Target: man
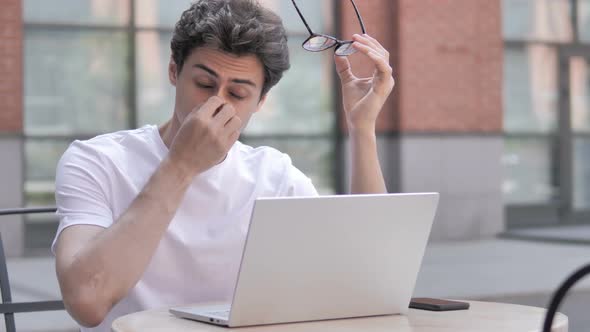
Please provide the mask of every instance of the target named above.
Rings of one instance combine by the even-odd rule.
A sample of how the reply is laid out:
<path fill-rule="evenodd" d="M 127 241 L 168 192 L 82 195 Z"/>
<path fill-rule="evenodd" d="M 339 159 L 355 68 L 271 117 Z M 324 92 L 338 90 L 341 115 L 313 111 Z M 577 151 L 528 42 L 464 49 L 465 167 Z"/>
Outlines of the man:
<path fill-rule="evenodd" d="M 289 62 L 285 30 L 278 15 L 249 0 L 200 0 L 183 13 L 175 28 L 171 44 L 172 54 L 169 66 L 169 80 L 176 89 L 175 107 L 171 119 L 160 127 L 151 126 L 99 136 L 91 140 L 74 142 L 59 162 L 56 180 L 56 198 L 60 223 L 53 248 L 56 255 L 56 268 L 62 294 L 68 312 L 87 331 L 109 331 L 112 321 L 121 315 L 150 308 L 209 301 L 223 301 L 231 298 L 254 199 L 263 196 L 318 195 L 311 181 L 291 164 L 289 157 L 271 148 L 252 148 L 236 141 L 252 114 L 260 110 L 270 89 L 279 81 Z M 369 79 L 359 79 L 353 76 L 347 57 L 335 57 L 336 67 L 341 79 L 345 112 L 350 132 L 352 164 L 351 193 L 382 193 L 386 191 L 376 152 L 375 124 L 377 116 L 394 85 L 387 51 L 374 39 L 366 35 L 354 35 L 354 48 L 375 65 L 375 75 Z"/>

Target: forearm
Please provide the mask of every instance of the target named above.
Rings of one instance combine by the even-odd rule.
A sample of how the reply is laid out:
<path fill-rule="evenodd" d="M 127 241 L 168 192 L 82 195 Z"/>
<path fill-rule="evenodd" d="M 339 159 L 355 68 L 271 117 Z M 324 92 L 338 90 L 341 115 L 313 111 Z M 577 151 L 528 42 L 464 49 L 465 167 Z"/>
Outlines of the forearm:
<path fill-rule="evenodd" d="M 158 245 L 183 198 L 191 180 L 168 161 L 164 161 L 126 211 L 112 226 L 100 233 L 70 259 L 66 267 L 62 284 L 62 289 L 83 307 L 94 301 L 96 308 L 104 315 L 138 282 L 147 267 Z"/>
<path fill-rule="evenodd" d="M 352 194 L 386 193 L 387 191 L 378 159 L 375 127 L 378 117 L 395 84 L 392 74 L 393 70 L 389 62 L 390 54 L 377 40 L 366 34 L 360 35 L 354 34 L 352 46 L 364 60 L 374 64 L 373 76 L 360 78 L 354 74 L 347 56 L 335 56 L 336 70 L 341 80 L 342 92 L 342 103 L 350 134 L 351 158 L 350 190 Z"/>
<path fill-rule="evenodd" d="M 350 194 L 386 193 L 387 190 L 378 158 L 376 136 L 374 130 L 358 130 L 350 129 L 351 166 L 350 183 Z"/>

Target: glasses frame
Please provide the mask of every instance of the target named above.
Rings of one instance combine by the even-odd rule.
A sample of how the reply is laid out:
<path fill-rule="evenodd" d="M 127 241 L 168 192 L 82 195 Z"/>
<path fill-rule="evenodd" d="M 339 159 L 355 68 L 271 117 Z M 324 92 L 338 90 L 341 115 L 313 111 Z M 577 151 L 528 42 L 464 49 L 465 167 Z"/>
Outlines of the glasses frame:
<path fill-rule="evenodd" d="M 335 47 L 334 51 L 336 55 L 341 56 L 345 56 L 353 54 L 357 51 L 353 49 L 353 52 L 349 54 L 338 54 L 338 49 L 345 45 L 353 44 L 353 40 L 341 40 L 329 35 L 324 34 L 320 34 L 313 32 L 300 10 L 295 1 L 296 0 L 291 0 L 299 16 L 304 24 L 310 35 L 302 44 L 302 47 L 306 50 L 312 52 L 321 52 L 331 48 Z M 334 44 L 325 48 L 316 50 L 311 50 L 305 47 L 305 43 L 316 37 L 323 37 L 328 39 L 334 41 Z M 355 0 L 351 0 L 354 9 L 360 25 L 363 34 L 366 34 L 366 31 L 364 23 L 357 7 L 354 1 Z"/>

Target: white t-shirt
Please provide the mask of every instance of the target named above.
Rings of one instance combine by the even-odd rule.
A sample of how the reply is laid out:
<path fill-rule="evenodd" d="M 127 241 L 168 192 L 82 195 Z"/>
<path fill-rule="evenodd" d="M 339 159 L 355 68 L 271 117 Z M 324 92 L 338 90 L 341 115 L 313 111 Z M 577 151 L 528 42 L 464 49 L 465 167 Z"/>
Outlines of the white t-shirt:
<path fill-rule="evenodd" d="M 231 301 L 250 217 L 255 197 L 293 196 L 316 196 L 317 192 L 308 177 L 294 167 L 287 155 L 268 147 L 255 148 L 236 142 L 223 162 L 195 177 L 142 277 L 122 301 L 115 305 L 104 321 L 97 327 L 92 329 L 82 328 L 82 331 L 109 331 L 113 320 L 122 315 L 148 309 L 210 301 Z M 58 163 L 56 182 L 56 199 L 60 223 L 52 249 L 60 233 L 67 227 L 80 224 L 96 225 L 108 228 L 123 214 L 148 181 L 168 152 L 156 126 L 147 126 L 137 129 L 102 135 L 87 141 L 74 141 Z"/>

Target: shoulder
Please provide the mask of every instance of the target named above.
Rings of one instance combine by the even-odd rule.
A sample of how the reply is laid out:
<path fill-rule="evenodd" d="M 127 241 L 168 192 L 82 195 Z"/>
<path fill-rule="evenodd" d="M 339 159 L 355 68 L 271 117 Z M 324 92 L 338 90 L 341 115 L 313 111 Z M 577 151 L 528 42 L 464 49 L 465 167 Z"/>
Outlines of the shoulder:
<path fill-rule="evenodd" d="M 233 149 L 234 157 L 245 167 L 252 169 L 263 169 L 268 172 L 269 171 L 284 172 L 285 168 L 292 165 L 291 158 L 286 154 L 272 147 L 266 146 L 253 147 L 237 141 Z"/>
<path fill-rule="evenodd" d="M 267 181 L 275 187 L 279 196 L 292 195 L 292 188 L 306 188 L 300 191 L 311 194 L 316 193 L 310 179 L 294 165 L 289 155 L 271 147 L 265 146 L 256 147 L 256 148 L 238 142 L 238 144 L 234 147 L 237 158 L 242 165 L 242 168 L 246 168 L 250 174 L 254 174 L 257 179 Z"/>
<path fill-rule="evenodd" d="M 133 157 L 153 145 L 153 140 L 154 130 L 158 129 L 153 126 L 147 126 L 136 129 L 119 131 L 101 135 L 95 137 L 87 140 L 77 140 L 71 143 L 61 159 L 60 164 L 66 161 L 74 160 L 83 162 L 84 161 L 104 162 L 108 160 L 118 160 Z"/>
<path fill-rule="evenodd" d="M 107 155 L 112 155 L 122 151 L 126 152 L 130 152 L 129 148 L 139 148 L 143 145 L 149 145 L 153 144 L 153 139 L 154 131 L 158 129 L 153 126 L 145 126 L 137 129 L 118 131 L 97 136 L 88 140 L 77 140 L 72 143 L 69 148 L 78 152 L 83 151 L 99 153 Z"/>
<path fill-rule="evenodd" d="M 158 128 L 154 126 L 147 126 L 138 129 L 121 131 L 97 136 L 88 140 L 77 140 L 71 143 L 58 162 L 56 172 L 56 184 L 69 183 L 85 178 L 101 184 L 115 182 L 120 175 L 138 173 L 149 162 L 154 163 L 160 154 L 154 136 Z M 129 173 L 129 169 L 133 169 L 136 173 Z"/>

